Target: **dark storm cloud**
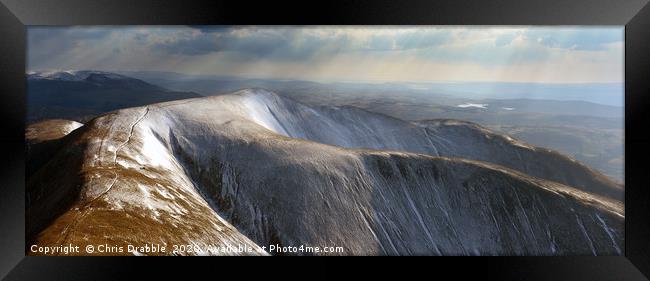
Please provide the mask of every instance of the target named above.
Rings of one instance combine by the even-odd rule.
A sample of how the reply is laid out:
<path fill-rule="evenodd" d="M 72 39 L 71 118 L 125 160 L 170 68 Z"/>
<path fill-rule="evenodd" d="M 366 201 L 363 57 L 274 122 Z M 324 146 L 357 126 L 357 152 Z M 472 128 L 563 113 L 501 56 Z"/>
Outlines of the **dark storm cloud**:
<path fill-rule="evenodd" d="M 257 59 L 261 58 L 291 60 L 301 60 L 311 58 L 315 56 L 340 52 L 377 51 L 390 51 L 420 49 L 434 47 L 448 42 L 451 38 L 451 32 L 442 30 L 399 33 L 388 33 L 369 35 L 362 41 L 347 33 L 332 29 L 327 29 L 321 33 L 308 29 L 285 28 L 281 27 L 271 28 L 264 28 L 250 27 L 246 28 L 198 27 L 191 27 L 198 32 L 186 37 L 172 38 L 157 43 L 154 47 L 172 54 L 187 55 L 203 55 L 222 52 L 232 52 L 236 57 Z"/>
<path fill-rule="evenodd" d="M 344 36 L 342 41 L 333 41 L 329 38 L 321 38 L 307 34 L 303 34 L 297 30 L 283 28 L 279 29 L 235 28 L 217 28 L 207 27 L 201 28 L 191 27 L 200 32 L 184 36 L 161 41 L 155 44 L 154 48 L 173 54 L 194 56 L 215 53 L 228 52 L 239 58 L 248 58 L 257 59 L 262 58 L 291 60 L 296 59 L 306 59 L 318 53 L 320 48 L 337 46 L 341 47 L 346 44 Z M 341 48 L 332 48 L 336 51 Z"/>
<path fill-rule="evenodd" d="M 38 48 L 41 44 L 56 42 L 66 46 L 73 45 L 80 41 L 91 40 L 98 40 L 106 37 L 113 31 L 105 29 L 82 28 L 78 27 L 65 28 L 55 27 L 30 27 L 28 30 L 28 41 L 33 47 Z M 54 46 L 49 45 L 46 47 L 50 48 Z"/>
<path fill-rule="evenodd" d="M 85 28 L 79 27 L 69 27 L 65 28 L 57 27 L 30 27 L 27 32 L 28 52 L 28 60 L 34 62 L 46 61 L 52 58 L 66 53 L 81 45 L 99 41 L 106 38 L 111 34 L 112 30 L 108 29 Z"/>
<path fill-rule="evenodd" d="M 451 32 L 447 31 L 430 31 L 428 32 L 419 32 L 403 33 L 395 36 L 395 41 L 396 49 L 404 50 L 419 49 L 423 49 L 435 47 L 442 45 L 449 42 L 452 39 Z"/>
<path fill-rule="evenodd" d="M 179 71 L 225 75 L 257 76 L 264 77 L 271 75 L 283 78 L 385 80 L 415 80 L 446 79 L 451 80 L 474 79 L 484 80 L 495 79 L 518 81 L 585 81 L 620 80 L 621 58 L 623 34 L 621 27 L 513 27 L 347 27 L 343 26 L 305 27 L 263 26 L 164 26 L 160 27 L 144 26 L 106 27 L 28 27 L 28 70 L 80 69 Z"/>
<path fill-rule="evenodd" d="M 356 52 L 361 53 L 405 51 L 419 51 L 427 58 L 444 61 L 455 60 L 483 60 L 491 56 L 487 50 L 505 55 L 496 55 L 495 58 L 506 57 L 507 53 L 522 54 L 521 61 L 545 59 L 544 52 L 530 47 L 536 45 L 548 48 L 583 50 L 604 50 L 609 43 L 622 41 L 622 33 L 614 28 L 531 28 L 521 32 L 505 32 L 494 37 L 492 45 L 478 45 L 447 48 L 439 48 L 451 42 L 462 42 L 476 36 L 472 29 L 460 30 L 452 28 L 352 28 L 326 27 L 322 28 L 258 27 L 191 26 L 187 27 L 152 28 L 106 27 L 30 27 L 28 33 L 30 61 L 43 61 L 85 46 L 104 44 L 113 44 L 114 38 L 108 38 L 113 33 L 133 41 L 122 41 L 123 44 L 149 49 L 161 55 L 172 55 L 189 57 L 214 54 L 223 54 L 234 60 L 257 60 L 300 61 L 315 58 L 325 58 L 330 55 Z M 529 42 L 526 47 L 510 48 L 515 37 Z"/>
<path fill-rule="evenodd" d="M 207 54 L 218 51 L 217 45 L 216 38 L 209 36 L 199 36 L 191 38 L 178 38 L 166 40 L 154 44 L 153 48 L 172 54 L 184 55 L 188 55 L 190 56 Z"/>

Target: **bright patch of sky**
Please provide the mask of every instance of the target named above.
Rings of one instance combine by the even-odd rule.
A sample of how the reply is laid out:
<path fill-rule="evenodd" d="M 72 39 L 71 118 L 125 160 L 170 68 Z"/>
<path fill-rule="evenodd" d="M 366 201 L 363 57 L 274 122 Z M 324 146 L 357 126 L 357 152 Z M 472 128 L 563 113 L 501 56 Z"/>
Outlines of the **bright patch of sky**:
<path fill-rule="evenodd" d="M 112 71 L 167 71 L 183 73 L 317 81 L 431 82 L 440 81 L 531 82 L 536 83 L 619 83 L 623 81 L 623 27 L 523 27 L 426 26 L 408 27 L 272 27 L 148 26 L 103 27 L 28 27 L 28 71 L 86 69 Z"/>

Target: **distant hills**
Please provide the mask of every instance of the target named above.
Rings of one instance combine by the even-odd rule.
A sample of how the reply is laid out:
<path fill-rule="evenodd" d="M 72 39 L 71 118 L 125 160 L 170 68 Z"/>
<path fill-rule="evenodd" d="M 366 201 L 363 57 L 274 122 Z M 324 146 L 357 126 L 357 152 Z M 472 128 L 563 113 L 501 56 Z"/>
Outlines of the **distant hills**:
<path fill-rule="evenodd" d="M 184 73 L 148 71 L 118 71 L 117 73 L 136 78 L 174 90 L 192 91 L 207 95 L 229 92 L 235 90 L 250 87 L 262 87 L 281 93 L 309 89 L 316 92 L 325 91 L 332 92 L 336 95 L 339 90 L 347 93 L 354 92 L 356 96 L 365 92 L 378 94 L 386 93 L 401 99 L 416 97 L 420 99 L 425 98 L 434 98 L 442 105 L 450 105 L 465 100 L 521 100 L 533 105 L 535 101 L 545 101 L 568 102 L 581 101 L 584 106 L 591 104 L 609 107 L 609 109 L 620 109 L 623 105 L 623 85 L 619 83 L 550 84 L 542 83 L 479 82 L 431 82 L 427 83 L 393 82 L 378 83 L 358 82 L 318 82 L 310 81 L 236 77 L 230 76 L 182 74 Z M 591 108 L 576 108 L 580 112 L 564 111 L 564 114 L 581 114 L 578 112 L 595 113 Z"/>
<path fill-rule="evenodd" d="M 45 119 L 65 119 L 78 121 L 83 123 L 93 117 L 109 111 L 159 102 L 213 95 L 227 94 L 240 89 L 255 87 L 271 90 L 281 96 L 312 106 L 352 106 L 406 120 L 455 119 L 473 122 L 532 144 L 557 150 L 591 166 L 622 183 L 623 179 L 623 107 L 596 103 L 600 98 L 608 98 L 613 105 L 622 102 L 622 97 L 614 94 L 618 89 L 616 84 L 545 85 L 525 83 L 358 83 L 341 82 L 323 83 L 309 81 L 256 79 L 223 76 L 182 74 L 173 72 L 123 71 L 115 73 L 99 71 L 60 71 L 56 72 L 32 72 L 28 74 L 28 124 Z M 503 94 L 499 96 L 496 90 L 503 90 Z"/>
<path fill-rule="evenodd" d="M 588 164 L 620 182 L 624 182 L 623 171 L 623 146 L 624 124 L 623 91 L 621 83 L 561 84 L 478 82 L 430 83 L 388 83 L 316 82 L 291 80 L 251 79 L 223 76 L 185 74 L 170 72 L 134 71 L 120 73 L 171 89 L 182 91 L 192 91 L 207 95 L 219 95 L 250 87 L 259 87 L 274 91 L 279 95 L 313 106 L 352 106 L 392 116 L 404 120 L 455 119 L 474 122 L 533 144 L 554 149 Z M 482 105 L 481 107 L 463 106 L 468 104 Z"/>
<path fill-rule="evenodd" d="M 201 97 L 198 93 L 179 91 L 173 91 L 133 78 L 113 73 L 98 71 L 89 71 L 33 72 L 27 74 L 27 101 L 28 105 L 27 122 L 30 123 L 46 119 L 66 119 L 84 122 L 99 114 L 118 109 L 174 100 Z"/>

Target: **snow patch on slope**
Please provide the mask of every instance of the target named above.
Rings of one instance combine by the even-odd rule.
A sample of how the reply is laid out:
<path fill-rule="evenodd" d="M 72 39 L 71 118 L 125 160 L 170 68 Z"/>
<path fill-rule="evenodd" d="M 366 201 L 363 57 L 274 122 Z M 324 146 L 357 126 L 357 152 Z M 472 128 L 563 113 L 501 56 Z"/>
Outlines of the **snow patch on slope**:
<path fill-rule="evenodd" d="M 488 104 L 483 104 L 469 103 L 465 103 L 463 104 L 457 105 L 457 107 L 462 108 L 476 108 L 487 109 Z"/>
<path fill-rule="evenodd" d="M 70 121 L 67 125 L 63 127 L 63 129 L 66 135 L 78 128 L 83 126 L 83 124 L 75 121 Z"/>
<path fill-rule="evenodd" d="M 289 133 L 284 129 L 272 111 L 271 107 L 269 105 L 273 106 L 274 102 L 269 95 L 265 95 L 262 91 L 252 91 L 247 93 L 244 97 L 243 103 L 247 110 L 247 115 L 256 123 L 274 132 L 285 136 L 290 137 Z"/>

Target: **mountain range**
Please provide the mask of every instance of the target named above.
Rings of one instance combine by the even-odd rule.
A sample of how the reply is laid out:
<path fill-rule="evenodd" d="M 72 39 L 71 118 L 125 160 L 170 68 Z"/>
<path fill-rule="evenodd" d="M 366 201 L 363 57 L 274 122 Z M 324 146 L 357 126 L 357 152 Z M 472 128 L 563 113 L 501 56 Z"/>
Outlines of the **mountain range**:
<path fill-rule="evenodd" d="M 178 100 L 111 111 L 91 119 L 82 125 L 68 121 L 31 125 L 27 137 L 38 156 L 27 182 L 27 244 L 51 245 L 103 243 L 117 245 L 157 243 L 195 245 L 245 245 L 253 249 L 246 254 L 275 254 L 267 250 L 269 245 L 290 246 L 338 246 L 344 250 L 337 254 L 368 255 L 623 255 L 624 227 L 623 186 L 572 158 L 551 150 L 530 145 L 470 122 L 446 119 L 408 121 L 350 106 L 316 106 L 304 104 L 263 89 L 247 89 L 224 95 Z M 86 76 L 81 83 L 91 83 Z"/>
<path fill-rule="evenodd" d="M 349 82 L 323 82 L 250 78 L 148 71 L 120 71 L 119 73 L 171 89 L 196 92 L 206 96 L 226 94 L 241 89 L 255 87 L 268 89 L 280 95 L 310 106 L 352 106 L 395 117 L 403 120 L 456 119 L 477 123 L 494 131 L 514 137 L 530 144 L 553 149 L 587 164 L 620 183 L 624 182 L 623 156 L 624 118 L 622 84 L 555 84 L 480 82 L 429 83 L 388 82 L 384 83 Z"/>
<path fill-rule="evenodd" d="M 31 72 L 27 74 L 27 102 L 28 106 L 27 119 L 28 123 L 49 119 L 67 119 L 84 122 L 102 113 L 122 108 L 145 105 L 158 102 L 198 97 L 202 96 L 194 92 L 173 91 L 130 77 L 108 72 L 84 70 L 78 71 Z"/>

